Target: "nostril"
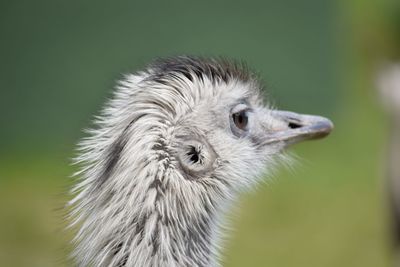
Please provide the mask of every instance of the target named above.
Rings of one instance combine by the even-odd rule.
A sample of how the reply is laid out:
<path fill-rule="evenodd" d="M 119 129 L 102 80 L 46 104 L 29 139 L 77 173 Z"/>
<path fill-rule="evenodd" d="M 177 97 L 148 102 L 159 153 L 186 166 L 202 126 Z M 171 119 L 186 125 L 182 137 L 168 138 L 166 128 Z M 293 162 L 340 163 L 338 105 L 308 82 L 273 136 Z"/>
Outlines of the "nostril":
<path fill-rule="evenodd" d="M 294 129 L 302 127 L 302 125 L 292 122 L 289 122 L 288 127 L 292 129 Z"/>

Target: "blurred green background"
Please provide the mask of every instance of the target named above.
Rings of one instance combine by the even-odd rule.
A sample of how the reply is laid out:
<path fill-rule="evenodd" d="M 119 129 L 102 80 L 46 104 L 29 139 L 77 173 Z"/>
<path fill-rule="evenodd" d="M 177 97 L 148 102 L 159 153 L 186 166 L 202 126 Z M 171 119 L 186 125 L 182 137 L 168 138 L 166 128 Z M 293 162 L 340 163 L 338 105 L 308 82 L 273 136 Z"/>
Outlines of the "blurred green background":
<path fill-rule="evenodd" d="M 71 266 L 67 259 L 71 234 L 63 230 L 62 205 L 68 198 L 65 193 L 71 182 L 69 176 L 76 170 L 70 164 L 76 142 L 83 136 L 82 129 L 90 125 L 90 121 L 110 94 L 115 83 L 123 74 L 137 70 L 156 57 L 185 54 L 209 56 L 224 56 L 244 60 L 259 73 L 267 85 L 266 99 L 278 107 L 304 113 L 314 113 L 330 117 L 335 123 L 335 131 L 328 139 L 298 145 L 294 150 L 299 160 L 293 170 L 282 168 L 273 181 L 259 187 L 257 191 L 244 196 L 232 216 L 232 232 L 223 255 L 224 266 L 256 266 L 297 267 L 308 266 L 375 267 L 391 265 L 390 233 L 383 173 L 387 119 L 381 108 L 373 83 L 374 71 L 380 60 L 397 56 L 400 41 L 399 6 L 394 0 L 346 1 L 295 0 L 267 1 L 150 1 L 140 3 L 136 1 L 65 1 L 55 0 L 25 1 L 0 1 L 0 266 L 19 267 Z"/>

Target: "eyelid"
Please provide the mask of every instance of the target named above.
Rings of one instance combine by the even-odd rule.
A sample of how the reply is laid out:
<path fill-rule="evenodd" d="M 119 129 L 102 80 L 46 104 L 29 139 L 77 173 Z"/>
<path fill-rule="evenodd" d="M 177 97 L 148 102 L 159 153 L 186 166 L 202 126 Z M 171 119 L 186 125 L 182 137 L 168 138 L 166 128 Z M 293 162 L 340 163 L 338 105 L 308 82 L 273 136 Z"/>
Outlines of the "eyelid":
<path fill-rule="evenodd" d="M 247 105 L 242 103 L 240 104 L 239 104 L 232 108 L 231 111 L 232 114 L 237 113 L 242 111 L 251 112 L 253 111 L 253 109 Z"/>

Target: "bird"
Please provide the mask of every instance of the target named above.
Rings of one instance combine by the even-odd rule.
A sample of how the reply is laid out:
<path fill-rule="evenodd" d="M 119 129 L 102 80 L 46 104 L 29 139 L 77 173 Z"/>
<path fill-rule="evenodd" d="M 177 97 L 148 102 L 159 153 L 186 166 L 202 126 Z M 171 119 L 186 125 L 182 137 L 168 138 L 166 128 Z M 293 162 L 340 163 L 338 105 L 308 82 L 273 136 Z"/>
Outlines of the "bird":
<path fill-rule="evenodd" d="M 333 128 L 332 122 L 324 117 L 279 110 L 264 102 L 264 86 L 256 74 L 244 62 L 218 57 L 175 56 L 155 60 L 140 71 L 126 75 L 118 82 L 112 95 L 78 146 L 74 163 L 79 165 L 74 186 L 70 189 L 71 199 L 68 203 L 70 222 L 68 227 L 76 228 L 71 256 L 78 266 L 110 266 L 114 267 L 133 266 L 194 266 L 221 266 L 220 262 L 223 236 L 227 225 L 227 214 L 242 193 L 252 189 L 269 177 L 279 162 L 287 160 L 286 147 L 301 141 L 321 138 L 328 135 Z"/>
<path fill-rule="evenodd" d="M 400 167 L 398 163 L 400 156 L 400 73 L 400 62 L 388 62 L 380 67 L 376 76 L 376 87 L 378 90 L 381 97 L 381 101 L 385 109 L 389 124 L 386 151 L 387 155 L 385 160 L 386 166 L 386 192 L 388 196 L 388 210 L 390 214 L 390 227 L 393 251 L 395 266 L 400 266 Z"/>

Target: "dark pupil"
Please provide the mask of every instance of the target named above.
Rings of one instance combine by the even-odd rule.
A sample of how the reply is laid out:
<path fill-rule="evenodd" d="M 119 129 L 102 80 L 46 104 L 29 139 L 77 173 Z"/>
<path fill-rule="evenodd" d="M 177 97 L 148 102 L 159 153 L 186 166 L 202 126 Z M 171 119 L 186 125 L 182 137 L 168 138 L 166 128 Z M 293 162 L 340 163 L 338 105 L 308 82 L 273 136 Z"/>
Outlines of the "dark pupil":
<path fill-rule="evenodd" d="M 246 112 L 244 111 L 239 111 L 241 112 L 234 113 L 233 116 L 233 120 L 237 128 L 244 130 L 246 127 L 248 122 L 248 118 Z"/>

